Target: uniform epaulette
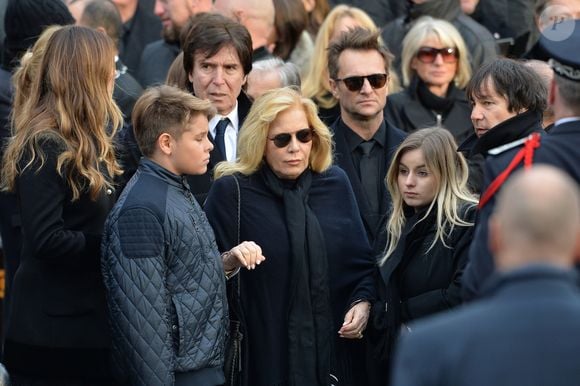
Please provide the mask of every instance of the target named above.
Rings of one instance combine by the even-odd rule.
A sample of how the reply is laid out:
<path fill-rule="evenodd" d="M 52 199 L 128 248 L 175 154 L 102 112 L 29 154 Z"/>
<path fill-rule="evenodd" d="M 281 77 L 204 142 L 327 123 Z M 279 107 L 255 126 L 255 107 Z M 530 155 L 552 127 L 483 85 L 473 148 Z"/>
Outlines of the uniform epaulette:
<path fill-rule="evenodd" d="M 528 137 L 524 137 L 524 138 L 519 139 L 503 145 L 493 148 L 488 151 L 488 154 L 493 156 L 498 155 L 506 151 L 514 148 L 524 144 L 528 139 Z"/>

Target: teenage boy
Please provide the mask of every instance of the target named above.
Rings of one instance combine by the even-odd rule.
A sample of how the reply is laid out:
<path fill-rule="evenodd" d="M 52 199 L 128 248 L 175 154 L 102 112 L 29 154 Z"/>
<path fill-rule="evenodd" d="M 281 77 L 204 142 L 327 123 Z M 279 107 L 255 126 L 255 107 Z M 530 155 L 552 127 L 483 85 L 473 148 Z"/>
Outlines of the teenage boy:
<path fill-rule="evenodd" d="M 205 174 L 213 146 L 208 138 L 208 123 L 215 111 L 210 102 L 169 86 L 160 86 L 147 90 L 136 103 L 133 115 L 135 137 L 143 155 L 138 170 L 126 186 L 105 225 L 102 268 L 107 292 L 112 330 L 114 359 L 125 381 L 131 384 L 216 386 L 223 384 L 224 345 L 228 323 L 224 266 L 231 266 L 231 259 L 239 259 L 248 268 L 263 260 L 260 247 L 252 242 L 244 242 L 220 257 L 213 232 L 201 208 L 194 198 L 183 175 Z"/>

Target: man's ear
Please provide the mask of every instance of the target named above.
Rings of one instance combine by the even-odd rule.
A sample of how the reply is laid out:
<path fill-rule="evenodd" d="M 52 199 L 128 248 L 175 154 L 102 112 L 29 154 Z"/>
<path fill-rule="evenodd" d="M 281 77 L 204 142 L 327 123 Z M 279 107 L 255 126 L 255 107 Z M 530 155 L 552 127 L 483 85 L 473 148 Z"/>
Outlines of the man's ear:
<path fill-rule="evenodd" d="M 157 145 L 160 151 L 165 155 L 170 156 L 172 153 L 173 143 L 173 139 L 170 134 L 166 133 L 161 133 L 157 140 Z"/>
<path fill-rule="evenodd" d="M 329 81 L 329 83 L 332 95 L 337 99 L 339 99 L 338 86 L 337 82 L 334 79 L 330 78 Z"/>
<path fill-rule="evenodd" d="M 99 26 L 95 28 L 96 30 L 97 31 L 104 34 L 105 35 L 107 35 L 107 33 L 104 27 L 103 26 Z"/>
<path fill-rule="evenodd" d="M 549 86 L 548 95 L 548 104 L 549 106 L 553 106 L 556 98 L 557 88 L 556 81 L 553 77 L 552 79 Z"/>

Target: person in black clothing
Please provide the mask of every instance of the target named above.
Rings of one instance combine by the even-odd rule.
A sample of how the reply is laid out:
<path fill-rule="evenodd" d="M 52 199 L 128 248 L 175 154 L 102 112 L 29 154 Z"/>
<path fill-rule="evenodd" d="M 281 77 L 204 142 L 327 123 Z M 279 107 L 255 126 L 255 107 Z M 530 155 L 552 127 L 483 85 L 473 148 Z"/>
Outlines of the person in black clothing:
<path fill-rule="evenodd" d="M 377 236 L 378 225 L 390 206 L 390 198 L 383 181 L 394 151 L 406 134 L 384 120 L 384 108 L 387 101 L 388 87 L 387 80 L 390 74 L 390 64 L 391 56 L 387 49 L 379 42 L 379 34 L 363 28 L 356 28 L 351 31 L 343 34 L 329 46 L 328 57 L 330 84 L 334 97 L 338 100 L 341 112 L 338 120 L 330 126 L 335 135 L 335 163 L 346 172 L 353 187 L 362 219 L 371 245 Z"/>
<path fill-rule="evenodd" d="M 111 138 L 122 122 L 122 115 L 112 98 L 114 82 L 114 58 L 116 50 L 112 41 L 102 33 L 85 27 L 65 26 L 54 32 L 48 41 L 37 77 L 31 86 L 29 98 L 14 113 L 14 135 L 3 157 L 2 187 L 17 194 L 21 218 L 23 243 L 20 263 L 14 279 L 12 305 L 8 322 L 3 360 L 15 384 L 28 384 L 111 385 L 109 327 L 107 321 L 105 295 L 100 268 L 100 242 L 105 219 L 115 199 L 113 177 L 120 174 Z"/>
<path fill-rule="evenodd" d="M 453 25 L 446 21 L 435 19 L 427 16 L 418 20 L 405 37 L 403 44 L 402 65 L 403 81 L 407 88 L 401 92 L 389 96 L 385 112 L 386 119 L 399 128 L 407 132 L 411 132 L 421 128 L 439 126 L 446 128 L 453 134 L 457 142 L 462 142 L 473 130 L 470 119 L 471 107 L 465 95 L 464 89 L 472 76 L 469 61 L 469 53 L 461 36 Z"/>
<path fill-rule="evenodd" d="M 397 150 L 387 174 L 387 183 L 393 202 L 388 219 L 384 224 L 376 250 L 381 252 L 379 285 L 379 299 L 372 310 L 372 324 L 378 335 L 370 338 L 382 343 L 377 345 L 380 367 L 387 379 L 391 350 L 400 330 L 411 321 L 454 307 L 460 303 L 460 279 L 467 260 L 468 249 L 473 233 L 477 199 L 466 188 L 468 169 L 464 157 L 456 151 L 456 144 L 451 134 L 443 128 L 425 128 L 410 134 L 401 144 Z"/>
<path fill-rule="evenodd" d="M 483 164 L 488 154 L 494 154 L 492 149 L 519 139 L 524 138 L 534 132 L 539 132 L 543 133 L 542 122 L 543 113 L 547 105 L 547 88 L 537 73 L 522 63 L 509 59 L 498 59 L 485 65 L 474 74 L 466 90 L 468 98 L 472 104 L 472 111 L 471 118 L 475 132 L 460 145 L 458 150 L 465 154 L 470 166 L 470 178 L 469 185 L 473 192 L 480 193 L 482 189 Z"/>
<path fill-rule="evenodd" d="M 6 36 L 2 52 L 2 63 L 0 67 L 0 158 L 2 156 L 12 131 L 10 120 L 14 95 L 13 80 L 13 73 L 18 67 L 22 55 L 34 45 L 45 28 L 51 25 L 65 25 L 74 23 L 74 19 L 61 0 L 47 0 L 43 1 L 29 0 L 10 0 L 7 5 L 5 15 L 6 19 L 5 28 Z M 19 262 L 22 239 L 20 226 L 21 222 L 19 214 L 16 195 L 10 192 L 0 191 L 0 236 L 3 242 L 4 259 L 6 275 L 5 280 L 5 288 L 4 317 L 8 315 L 11 293 L 11 284 Z"/>
<path fill-rule="evenodd" d="M 355 367 L 356 357 L 367 323 L 369 305 L 374 298 L 373 273 L 376 268 L 348 179 L 341 169 L 332 165 L 332 141 L 330 132 L 317 116 L 316 108 L 312 101 L 289 87 L 267 92 L 256 100 L 240 133 L 238 157 L 236 163 L 223 163 L 216 167 L 216 179 L 207 198 L 205 210 L 215 232 L 219 250 L 224 251 L 237 244 L 238 234 L 240 239 L 253 240 L 261 246 L 266 260 L 252 270 L 242 270 L 238 275 L 241 303 L 245 320 L 242 374 L 246 386 L 299 385 L 326 386 L 333 384 L 331 373 L 337 377 L 341 386 L 364 386 L 365 369 Z M 240 206 L 238 226 L 235 216 Z"/>
<path fill-rule="evenodd" d="M 337 39 L 341 33 L 345 32 L 355 27 L 362 27 L 374 31 L 378 31 L 377 27 L 369 16 L 363 10 L 345 5 L 337 5 L 329 13 L 320 27 L 315 43 L 312 55 L 302 79 L 302 91 L 305 96 L 310 98 L 318 105 L 319 116 L 323 122 L 329 126 L 333 124 L 340 115 L 340 106 L 336 97 L 332 94 L 328 74 L 328 48 L 331 42 Z"/>

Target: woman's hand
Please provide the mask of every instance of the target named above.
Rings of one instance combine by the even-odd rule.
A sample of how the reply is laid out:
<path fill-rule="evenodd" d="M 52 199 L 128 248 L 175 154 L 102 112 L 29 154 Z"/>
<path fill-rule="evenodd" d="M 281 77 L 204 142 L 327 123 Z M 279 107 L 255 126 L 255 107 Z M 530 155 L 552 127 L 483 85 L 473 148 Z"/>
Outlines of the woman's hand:
<path fill-rule="evenodd" d="M 370 309 L 370 303 L 367 301 L 362 301 L 353 305 L 345 315 L 344 322 L 339 332 L 340 337 L 348 339 L 361 339 L 363 336 L 363 332 L 365 329 L 368 321 Z"/>
<path fill-rule="evenodd" d="M 260 246 L 251 241 L 245 241 L 221 255 L 222 256 L 225 272 L 232 271 L 239 267 L 244 267 L 250 270 L 254 268 L 266 259 L 262 254 L 262 250 Z"/>

